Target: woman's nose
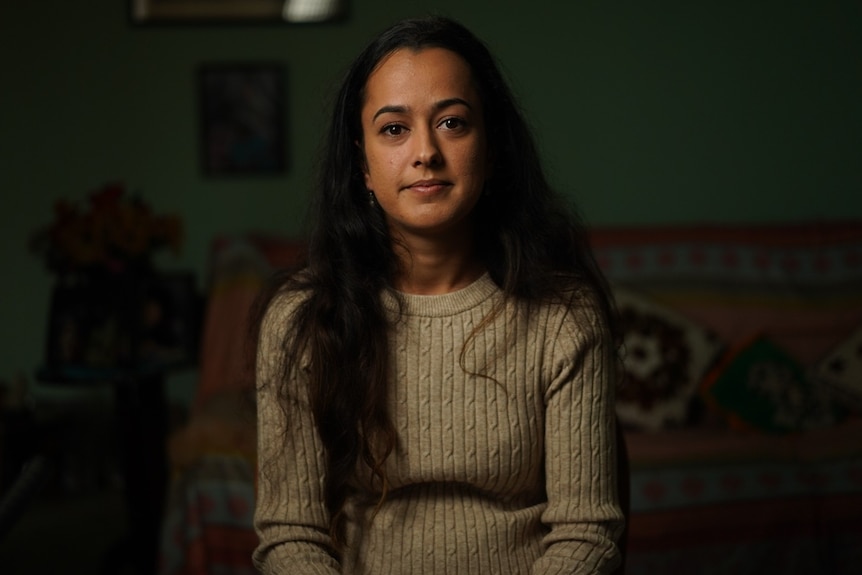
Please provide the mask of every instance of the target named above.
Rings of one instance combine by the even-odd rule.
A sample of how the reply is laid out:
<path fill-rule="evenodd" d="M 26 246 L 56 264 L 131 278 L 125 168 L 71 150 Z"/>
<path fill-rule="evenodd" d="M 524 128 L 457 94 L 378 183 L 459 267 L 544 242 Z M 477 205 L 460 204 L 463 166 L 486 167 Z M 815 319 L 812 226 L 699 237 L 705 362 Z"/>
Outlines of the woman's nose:
<path fill-rule="evenodd" d="M 415 157 L 413 163 L 413 167 L 428 166 L 436 166 L 442 163 L 442 155 L 433 129 L 419 130 L 414 132 L 415 152 Z"/>

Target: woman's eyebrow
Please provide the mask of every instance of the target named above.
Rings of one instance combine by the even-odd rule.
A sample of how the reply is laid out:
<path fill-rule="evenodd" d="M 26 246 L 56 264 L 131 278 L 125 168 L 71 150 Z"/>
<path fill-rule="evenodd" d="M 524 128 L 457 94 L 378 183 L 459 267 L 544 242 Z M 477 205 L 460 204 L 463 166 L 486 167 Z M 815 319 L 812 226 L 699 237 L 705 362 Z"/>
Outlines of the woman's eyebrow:
<path fill-rule="evenodd" d="M 469 102 L 461 98 L 455 97 L 439 101 L 434 104 L 433 109 L 437 111 L 456 105 L 462 105 L 472 110 L 472 107 Z M 406 113 L 410 109 L 406 106 L 400 105 L 388 105 L 380 108 L 373 116 L 372 121 L 376 120 L 381 115 L 387 113 Z"/>
<path fill-rule="evenodd" d="M 472 111 L 472 107 L 469 102 L 461 98 L 455 97 L 438 101 L 434 106 L 435 112 L 452 106 L 459 105 L 463 105 Z"/>
<path fill-rule="evenodd" d="M 385 113 L 405 113 L 409 110 L 406 106 L 396 105 L 388 105 L 380 108 L 373 116 L 372 121 L 376 120 L 379 116 Z"/>

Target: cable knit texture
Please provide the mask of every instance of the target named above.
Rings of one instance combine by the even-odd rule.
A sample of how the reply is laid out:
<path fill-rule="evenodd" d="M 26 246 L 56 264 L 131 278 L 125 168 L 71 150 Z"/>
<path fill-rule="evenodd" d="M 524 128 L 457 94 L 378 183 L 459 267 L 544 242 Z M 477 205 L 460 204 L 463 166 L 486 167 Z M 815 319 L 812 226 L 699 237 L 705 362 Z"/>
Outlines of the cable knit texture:
<path fill-rule="evenodd" d="M 610 338 L 591 297 L 576 297 L 571 305 L 522 306 L 508 303 L 493 321 L 473 332 L 502 300 L 502 294 L 487 274 L 463 290 L 439 296 L 403 295 L 403 316 L 394 325 L 391 337 L 391 389 L 388 406 L 398 433 L 398 446 L 385 465 L 392 488 L 375 517 L 371 515 L 379 494 L 370 483 L 368 468 L 358 468 L 349 507 L 348 546 L 337 561 L 328 536 L 328 514 L 323 503 L 324 451 L 314 426 L 301 376 L 288 383 L 293 398 L 286 413 L 277 406 L 273 387 L 279 372 L 279 344 L 297 297 L 276 299 L 264 322 L 258 362 L 259 455 L 261 466 L 255 522 L 260 542 L 253 559 L 263 574 L 434 575 L 542 575 L 609 573 L 620 561 L 615 543 L 623 524 L 617 497 L 612 403 L 618 365 Z M 399 308 L 393 296 L 384 294 L 384 302 L 394 316 Z"/>

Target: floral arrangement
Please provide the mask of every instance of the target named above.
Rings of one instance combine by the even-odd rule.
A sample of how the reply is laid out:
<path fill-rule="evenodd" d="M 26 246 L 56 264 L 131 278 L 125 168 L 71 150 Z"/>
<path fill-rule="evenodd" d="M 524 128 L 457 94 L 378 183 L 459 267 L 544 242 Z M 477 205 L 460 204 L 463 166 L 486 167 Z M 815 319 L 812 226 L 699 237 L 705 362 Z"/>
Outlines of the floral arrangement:
<path fill-rule="evenodd" d="M 44 259 L 49 270 L 61 276 L 95 274 L 120 274 L 144 271 L 150 269 L 152 254 L 166 248 L 178 254 L 183 238 L 183 227 L 180 217 L 154 215 L 149 207 L 140 197 L 127 195 L 123 184 L 112 182 L 92 192 L 84 209 L 64 199 L 58 200 L 54 208 L 54 221 L 45 228 L 38 230 L 32 239 L 31 249 Z"/>

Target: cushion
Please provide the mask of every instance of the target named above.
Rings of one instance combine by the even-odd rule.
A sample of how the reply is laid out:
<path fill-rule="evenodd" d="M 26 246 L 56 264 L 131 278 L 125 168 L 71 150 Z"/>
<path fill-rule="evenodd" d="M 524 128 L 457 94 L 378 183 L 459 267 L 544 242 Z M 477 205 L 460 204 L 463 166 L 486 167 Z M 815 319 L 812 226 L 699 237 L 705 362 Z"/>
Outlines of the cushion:
<path fill-rule="evenodd" d="M 757 335 L 731 349 L 704 380 L 702 389 L 706 402 L 724 414 L 733 428 L 776 433 L 794 432 L 834 424 L 840 419 L 840 413 L 831 401 L 825 388 L 814 384 L 807 375 L 807 370 L 788 352 L 763 335 Z"/>
<path fill-rule="evenodd" d="M 688 424 L 693 399 L 697 398 L 697 391 L 702 378 L 722 349 L 722 343 L 709 331 L 669 308 L 662 305 L 632 289 L 615 285 L 613 291 L 617 305 L 623 337 L 623 359 L 626 381 L 619 391 L 617 399 L 617 414 L 622 424 L 629 428 L 651 431 Z"/>
<path fill-rule="evenodd" d="M 855 331 L 815 365 L 811 376 L 828 387 L 838 402 L 855 412 L 862 413 L 862 326 L 859 326 Z"/>

